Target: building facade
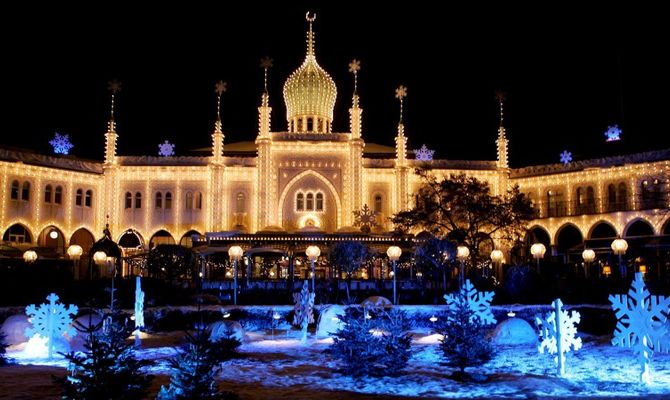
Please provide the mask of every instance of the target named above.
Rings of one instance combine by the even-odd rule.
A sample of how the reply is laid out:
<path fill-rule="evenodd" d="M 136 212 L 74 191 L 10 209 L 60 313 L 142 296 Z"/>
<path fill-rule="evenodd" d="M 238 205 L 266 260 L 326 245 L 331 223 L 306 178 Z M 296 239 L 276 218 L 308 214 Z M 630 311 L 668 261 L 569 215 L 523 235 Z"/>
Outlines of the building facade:
<path fill-rule="evenodd" d="M 193 234 L 204 235 L 209 232 L 355 232 L 354 212 L 367 205 L 377 216 L 373 234 L 392 230 L 388 217 L 411 206 L 421 181 L 414 168 L 427 165 L 437 177 L 463 173 L 490 182 L 493 194 L 501 194 L 514 184 L 532 197 L 541 214 L 530 226 L 529 241 L 542 241 L 557 254 L 566 254 L 593 241 L 622 237 L 670 236 L 670 218 L 666 193 L 670 171 L 670 150 L 603 159 L 511 169 L 508 165 L 505 129 L 501 123 L 495 143 L 498 159 L 489 161 L 417 160 L 407 148 L 407 138 L 401 116 L 393 147 L 366 142 L 358 93 L 353 91 L 348 132 L 335 132 L 332 125 L 337 86 L 328 73 L 317 63 L 310 20 L 305 61 L 285 82 L 283 94 L 287 112 L 285 130 L 272 130 L 271 101 L 267 89 L 262 93 L 258 109 L 259 125 L 255 142 L 226 143 L 220 118 L 213 124 L 211 157 L 121 156 L 115 146 L 119 135 L 112 113 L 108 126 L 103 163 L 0 149 L 0 226 L 4 240 L 20 247 L 35 246 L 51 248 L 60 255 L 73 243 L 88 249 L 106 223 L 125 252 L 143 251 L 163 242 L 189 245 Z"/>

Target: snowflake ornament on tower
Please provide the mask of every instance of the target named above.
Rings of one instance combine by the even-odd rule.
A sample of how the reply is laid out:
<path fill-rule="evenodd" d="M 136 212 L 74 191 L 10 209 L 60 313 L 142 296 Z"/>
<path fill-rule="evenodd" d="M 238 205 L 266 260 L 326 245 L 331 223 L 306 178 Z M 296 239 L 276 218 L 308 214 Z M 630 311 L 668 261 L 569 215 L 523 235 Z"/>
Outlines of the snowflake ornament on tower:
<path fill-rule="evenodd" d="M 556 299 L 552 304 L 554 310 L 547 314 L 544 318 L 536 317 L 536 323 L 539 327 L 542 340 L 538 347 L 539 352 L 544 354 L 545 350 L 550 354 L 556 354 L 555 361 L 557 364 L 559 376 L 565 375 L 565 353 L 569 352 L 571 345 L 575 352 L 582 347 L 582 343 L 581 338 L 576 337 L 577 330 L 576 326 L 580 321 L 580 314 L 576 311 L 569 313 L 561 308 L 564 306 L 560 299 Z"/>
<path fill-rule="evenodd" d="M 45 303 L 37 307 L 33 304 L 26 307 L 26 313 L 29 317 L 33 327 L 27 327 L 24 334 L 28 337 L 32 337 L 38 335 L 47 339 L 48 353 L 48 358 L 52 358 L 55 339 L 61 335 L 66 334 L 70 337 L 76 336 L 77 331 L 71 326 L 72 320 L 71 315 L 76 315 L 78 309 L 76 305 L 70 305 L 66 308 L 63 304 L 56 302 L 60 299 L 54 292 L 46 298 L 50 303 Z"/>
<path fill-rule="evenodd" d="M 65 155 L 69 154 L 69 151 L 75 146 L 71 143 L 69 139 L 69 135 L 65 134 L 66 135 L 61 135 L 56 131 L 54 138 L 48 142 L 53 148 L 53 152 L 56 154 L 61 154 Z"/>
<path fill-rule="evenodd" d="M 618 141 L 622 138 L 620 138 L 622 131 L 618 126 L 619 125 L 614 125 L 612 126 L 608 126 L 608 130 L 604 133 L 607 142 Z"/>
<path fill-rule="evenodd" d="M 564 150 L 560 155 L 560 159 L 561 163 L 566 164 L 570 164 L 568 163 L 572 162 L 572 153 L 566 150 Z"/>
<path fill-rule="evenodd" d="M 617 321 L 612 344 L 616 346 L 627 347 L 632 347 L 637 354 L 641 368 L 640 381 L 646 383 L 650 383 L 650 365 L 652 352 L 670 352 L 670 334 L 667 322 L 670 312 L 670 297 L 650 295 L 643 281 L 642 273 L 637 272 L 627 295 L 623 294 L 609 296 Z"/>
<path fill-rule="evenodd" d="M 174 156 L 174 149 L 175 145 L 170 143 L 168 140 L 166 140 L 162 143 L 158 145 L 159 149 L 159 155 L 165 157 Z"/>
<path fill-rule="evenodd" d="M 373 227 L 377 226 L 376 219 L 376 212 L 370 209 L 368 205 L 365 203 L 362 209 L 353 211 L 354 216 L 355 220 L 353 226 L 360 227 L 362 232 L 369 233 Z"/>
<path fill-rule="evenodd" d="M 461 289 L 461 294 L 465 299 L 470 309 L 473 313 L 470 318 L 471 320 L 478 319 L 481 325 L 495 324 L 496 320 L 492 314 L 490 304 L 494 295 L 494 292 L 478 292 L 468 278 Z M 443 295 L 450 310 L 456 309 L 458 301 L 458 294 Z"/>
<path fill-rule="evenodd" d="M 415 158 L 416 160 L 425 161 L 432 161 L 435 151 L 433 150 L 428 149 L 426 145 L 424 143 L 421 148 L 416 150 L 415 151 Z"/>
<path fill-rule="evenodd" d="M 301 343 L 306 343 L 307 335 L 307 328 L 309 323 L 314 323 L 314 317 L 313 310 L 315 297 L 315 293 L 310 293 L 308 287 L 308 281 L 305 279 L 301 293 L 293 293 L 295 305 L 294 308 L 295 313 L 293 321 L 294 325 L 300 326 L 302 334 L 301 339 Z"/>

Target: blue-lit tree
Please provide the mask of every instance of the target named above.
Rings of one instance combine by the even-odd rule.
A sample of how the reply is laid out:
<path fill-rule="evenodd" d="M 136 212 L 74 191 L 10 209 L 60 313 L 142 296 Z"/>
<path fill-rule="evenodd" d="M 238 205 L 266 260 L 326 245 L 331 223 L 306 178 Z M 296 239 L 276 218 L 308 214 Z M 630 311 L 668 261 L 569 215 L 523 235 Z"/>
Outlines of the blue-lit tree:
<path fill-rule="evenodd" d="M 6 337 L 4 333 L 5 332 L 0 331 L 0 366 L 5 365 L 9 363 L 9 359 L 6 356 L 6 349 L 7 345 L 5 341 Z"/>
<path fill-rule="evenodd" d="M 161 387 L 157 400 L 164 400 L 209 399 L 218 400 L 233 400 L 238 399 L 237 395 L 231 392 L 220 392 L 215 378 L 220 370 L 219 350 L 217 349 L 218 343 L 211 342 L 210 335 L 201 325 L 194 334 L 186 333 L 187 345 L 176 357 L 170 360 L 170 365 L 174 372 L 171 377 L 169 387 Z"/>
<path fill-rule="evenodd" d="M 351 277 L 363 264 L 367 260 L 369 255 L 367 246 L 357 241 L 345 241 L 343 242 L 338 242 L 333 246 L 331 248 L 329 253 L 331 265 L 335 266 L 338 271 L 338 277 L 341 272 L 344 272 L 346 276 L 346 284 L 347 300 L 351 303 L 350 290 L 350 283 Z"/>
<path fill-rule="evenodd" d="M 143 373 L 142 369 L 151 365 L 150 361 L 136 359 L 134 347 L 128 339 L 132 330 L 123 316 L 117 313 L 104 318 L 107 322 L 104 329 L 102 320 L 99 324 L 92 324 L 90 320 L 87 326 L 75 321 L 76 330 L 87 336 L 84 352 L 71 353 L 64 355 L 70 363 L 70 375 L 56 379 L 62 390 L 62 399 L 145 399 L 153 376 Z"/>

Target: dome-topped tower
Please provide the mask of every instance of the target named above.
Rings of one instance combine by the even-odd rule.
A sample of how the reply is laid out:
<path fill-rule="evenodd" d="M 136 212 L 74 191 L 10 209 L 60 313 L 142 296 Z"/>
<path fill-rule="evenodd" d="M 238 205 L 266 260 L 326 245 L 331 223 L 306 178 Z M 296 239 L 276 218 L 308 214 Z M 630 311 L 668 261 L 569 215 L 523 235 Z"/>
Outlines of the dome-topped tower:
<path fill-rule="evenodd" d="M 318 64 L 314 53 L 314 36 L 312 28 L 312 24 L 316 16 L 310 17 L 308 11 L 306 18 L 309 24 L 309 30 L 307 34 L 307 51 L 305 60 L 301 66 L 289 76 L 284 86 L 283 93 L 287 111 L 288 131 L 294 133 L 330 133 L 337 91 L 335 83 L 328 73 Z"/>

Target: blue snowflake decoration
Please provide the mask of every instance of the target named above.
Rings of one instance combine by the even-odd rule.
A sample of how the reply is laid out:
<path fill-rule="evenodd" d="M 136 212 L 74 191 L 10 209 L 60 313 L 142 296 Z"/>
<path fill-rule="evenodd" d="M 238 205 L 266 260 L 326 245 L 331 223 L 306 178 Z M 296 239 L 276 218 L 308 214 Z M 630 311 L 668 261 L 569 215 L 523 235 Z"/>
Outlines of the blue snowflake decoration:
<path fill-rule="evenodd" d="M 560 160 L 563 164 L 567 164 L 571 162 L 572 160 L 572 153 L 566 150 L 560 154 Z"/>
<path fill-rule="evenodd" d="M 622 131 L 618 126 L 619 125 L 614 125 L 612 126 L 608 126 L 608 127 L 607 131 L 603 134 L 607 137 L 606 141 L 608 142 L 617 141 L 618 141 L 622 138 L 620 138 Z"/>
<path fill-rule="evenodd" d="M 53 148 L 54 154 L 62 154 L 67 155 L 72 148 L 75 146 L 71 143 L 69 139 L 69 135 L 61 135 L 56 131 L 54 138 L 49 143 Z"/>
<path fill-rule="evenodd" d="M 165 157 L 174 156 L 174 149 L 175 145 L 165 140 L 165 142 L 158 145 L 159 149 L 158 155 Z"/>
<path fill-rule="evenodd" d="M 415 158 L 416 160 L 425 161 L 432 161 L 435 151 L 433 150 L 428 149 L 426 145 L 424 143 L 421 148 L 417 150 L 415 150 Z"/>

